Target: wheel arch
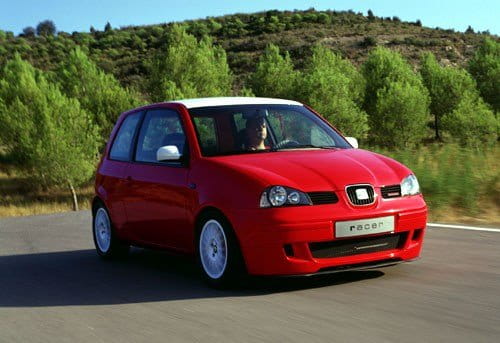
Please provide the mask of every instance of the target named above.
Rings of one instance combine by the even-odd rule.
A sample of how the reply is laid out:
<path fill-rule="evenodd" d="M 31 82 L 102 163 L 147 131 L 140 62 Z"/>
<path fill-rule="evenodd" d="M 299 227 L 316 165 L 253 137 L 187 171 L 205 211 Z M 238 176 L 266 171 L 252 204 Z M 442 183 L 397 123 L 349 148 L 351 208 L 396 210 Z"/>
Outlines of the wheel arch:
<path fill-rule="evenodd" d="M 107 207 L 105 203 L 100 197 L 96 195 L 92 200 L 91 207 L 92 211 L 92 215 L 93 213 L 94 215 L 98 205 L 101 204 L 105 206 L 107 210 Z"/>
<path fill-rule="evenodd" d="M 195 254 L 200 258 L 198 254 L 198 240 L 201 232 L 202 226 L 202 220 L 211 214 L 216 216 L 223 220 L 221 224 L 229 230 L 229 235 L 232 237 L 227 237 L 228 240 L 232 240 L 236 247 L 237 255 L 236 260 L 237 265 L 240 265 L 241 270 L 245 273 L 247 273 L 247 268 L 245 256 L 244 256 L 241 243 L 236 231 L 228 216 L 224 212 L 218 208 L 213 206 L 208 205 L 202 208 L 198 213 L 195 218 L 194 238 Z"/>
<path fill-rule="evenodd" d="M 240 250 L 240 252 L 242 247 L 241 244 L 240 239 L 231 221 L 227 215 L 223 211 L 218 208 L 214 206 L 209 205 L 202 208 L 197 214 L 195 218 L 194 225 L 194 246 L 197 247 L 197 242 L 201 229 L 201 222 L 203 218 L 211 213 L 213 213 L 219 216 L 226 221 L 227 224 L 229 224 L 229 228 L 237 243 Z"/>

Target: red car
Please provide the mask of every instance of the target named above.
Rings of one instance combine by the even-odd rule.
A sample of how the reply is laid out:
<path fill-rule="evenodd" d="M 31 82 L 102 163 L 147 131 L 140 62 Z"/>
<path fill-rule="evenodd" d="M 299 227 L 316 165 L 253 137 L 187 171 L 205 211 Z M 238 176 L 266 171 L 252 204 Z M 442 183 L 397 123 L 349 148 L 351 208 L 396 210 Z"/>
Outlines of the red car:
<path fill-rule="evenodd" d="M 214 286 L 221 286 L 245 273 L 253 275 L 304 275 L 343 270 L 379 267 L 417 258 L 421 251 L 427 216 L 427 209 L 416 178 L 407 167 L 387 157 L 357 148 L 357 140 L 343 136 L 325 120 L 305 105 L 294 101 L 264 98 L 203 98 L 160 103 L 134 109 L 122 114 L 117 122 L 98 168 L 95 184 L 95 197 L 92 204 L 94 241 L 99 256 L 110 257 L 127 252 L 130 245 L 172 250 L 197 256 L 203 276 Z"/>

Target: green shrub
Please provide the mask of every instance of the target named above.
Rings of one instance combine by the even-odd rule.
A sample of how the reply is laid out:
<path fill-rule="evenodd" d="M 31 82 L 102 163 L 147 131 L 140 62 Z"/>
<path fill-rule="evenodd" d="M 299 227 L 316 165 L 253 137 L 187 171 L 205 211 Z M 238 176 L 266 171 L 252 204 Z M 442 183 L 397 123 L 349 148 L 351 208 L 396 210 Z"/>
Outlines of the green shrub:
<path fill-rule="evenodd" d="M 484 145 L 491 146 L 495 144 L 498 138 L 499 120 L 484 102 L 481 98 L 472 96 L 464 96 L 454 110 L 443 117 L 443 127 L 450 132 L 460 145 L 474 147 L 478 148 Z"/>

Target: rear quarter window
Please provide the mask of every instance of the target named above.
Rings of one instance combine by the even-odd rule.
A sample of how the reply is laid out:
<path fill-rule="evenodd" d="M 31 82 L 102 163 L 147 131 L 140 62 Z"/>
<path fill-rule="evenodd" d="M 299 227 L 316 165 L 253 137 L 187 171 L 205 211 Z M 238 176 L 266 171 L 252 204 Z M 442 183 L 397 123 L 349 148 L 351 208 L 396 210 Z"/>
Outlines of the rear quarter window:
<path fill-rule="evenodd" d="M 215 118 L 211 117 L 194 117 L 193 119 L 195 123 L 198 135 L 198 138 L 203 155 L 212 155 L 217 153 L 218 149 L 217 134 L 216 127 Z"/>
<path fill-rule="evenodd" d="M 113 160 L 128 161 L 130 160 L 134 136 L 141 116 L 141 112 L 137 112 L 127 116 L 123 122 L 118 132 L 111 148 L 109 157 Z"/>

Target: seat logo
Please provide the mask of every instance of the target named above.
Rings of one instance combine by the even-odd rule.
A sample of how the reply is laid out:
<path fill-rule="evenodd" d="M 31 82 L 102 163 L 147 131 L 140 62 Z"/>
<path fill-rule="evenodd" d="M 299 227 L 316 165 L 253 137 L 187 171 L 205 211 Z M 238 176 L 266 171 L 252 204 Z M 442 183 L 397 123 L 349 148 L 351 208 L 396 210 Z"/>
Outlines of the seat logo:
<path fill-rule="evenodd" d="M 369 199 L 369 196 L 367 190 L 364 188 L 359 188 L 355 190 L 356 196 L 358 200 L 364 200 Z"/>

